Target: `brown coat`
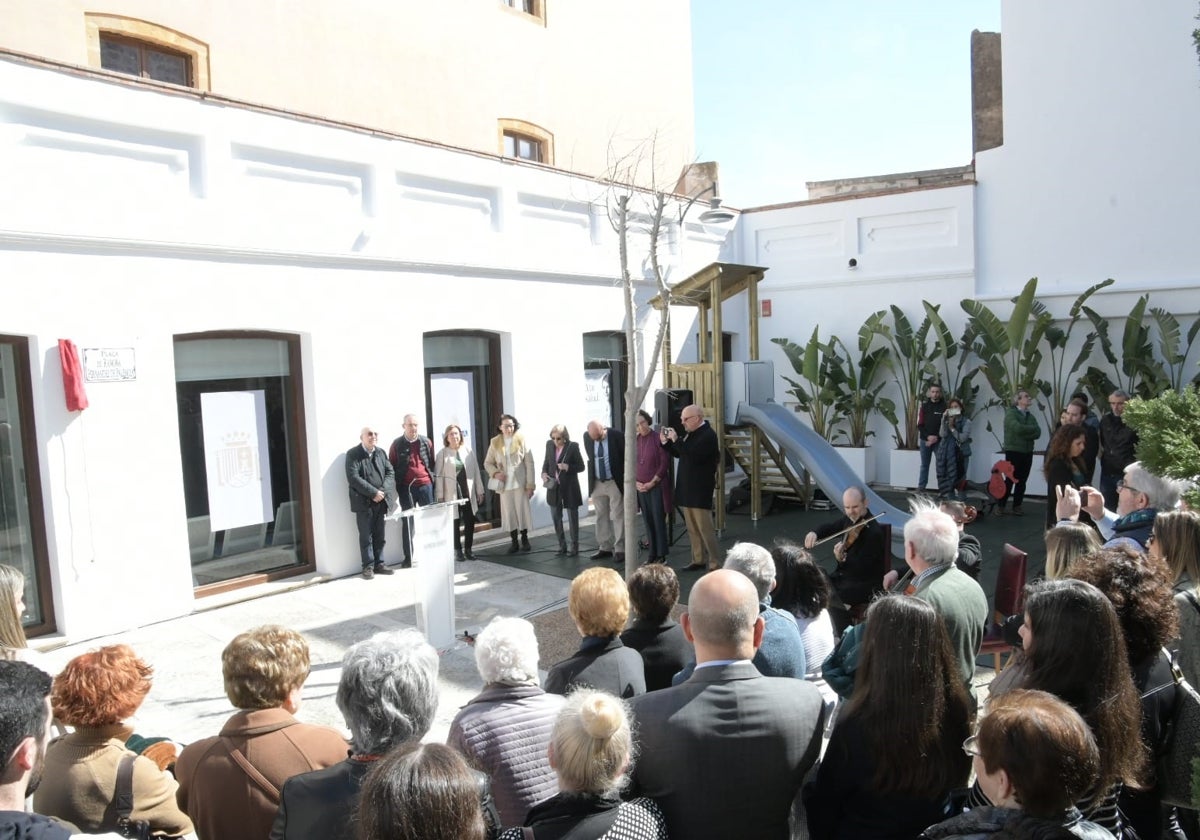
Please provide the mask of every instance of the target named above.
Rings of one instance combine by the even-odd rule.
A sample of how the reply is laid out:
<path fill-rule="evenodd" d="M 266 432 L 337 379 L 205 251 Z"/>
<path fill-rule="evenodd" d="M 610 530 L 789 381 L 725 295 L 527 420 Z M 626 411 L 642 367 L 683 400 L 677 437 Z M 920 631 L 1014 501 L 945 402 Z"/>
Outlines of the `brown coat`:
<path fill-rule="evenodd" d="M 291 776 L 334 765 L 345 759 L 348 753 L 347 742 L 337 731 L 327 727 L 301 723 L 282 708 L 238 711 L 228 720 L 219 735 L 194 742 L 184 749 L 176 764 L 176 775 L 179 781 L 177 797 L 179 807 L 193 819 L 199 840 L 223 840 L 234 837 L 249 840 L 267 840 L 279 803 L 279 791 Z M 237 749 L 249 766 L 245 769 L 232 754 Z M 260 775 L 257 780 L 250 779 L 253 773 Z"/>
<path fill-rule="evenodd" d="M 34 808 L 37 813 L 66 820 L 87 833 L 115 830 L 115 813 L 111 807 L 115 792 L 117 772 L 121 759 L 132 751 L 126 749 L 124 742 L 133 733 L 130 727 L 119 724 L 97 728 L 79 727 L 75 731 L 52 742 L 46 753 L 44 777 L 34 796 Z M 186 834 L 193 830 L 191 821 L 177 806 L 175 796 L 177 783 L 148 758 L 140 757 L 134 763 L 133 785 L 134 805 L 132 819 L 148 821 L 153 832 L 174 835 Z"/>

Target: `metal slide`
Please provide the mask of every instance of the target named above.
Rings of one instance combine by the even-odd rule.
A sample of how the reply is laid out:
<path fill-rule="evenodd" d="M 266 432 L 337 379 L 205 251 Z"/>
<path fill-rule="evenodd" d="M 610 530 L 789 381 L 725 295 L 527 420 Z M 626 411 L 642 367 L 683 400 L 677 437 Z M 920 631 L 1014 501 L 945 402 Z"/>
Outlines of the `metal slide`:
<path fill-rule="evenodd" d="M 833 446 L 801 421 L 794 412 L 774 402 L 758 403 L 739 402 L 737 410 L 736 425 L 749 424 L 756 426 L 778 444 L 794 468 L 799 468 L 809 473 L 818 487 L 837 505 L 846 487 L 864 484 L 846 463 Z M 892 525 L 893 545 L 899 540 L 902 544 L 902 529 L 912 515 L 888 503 L 868 486 L 864 485 L 871 514 L 885 514 L 880 521 Z"/>

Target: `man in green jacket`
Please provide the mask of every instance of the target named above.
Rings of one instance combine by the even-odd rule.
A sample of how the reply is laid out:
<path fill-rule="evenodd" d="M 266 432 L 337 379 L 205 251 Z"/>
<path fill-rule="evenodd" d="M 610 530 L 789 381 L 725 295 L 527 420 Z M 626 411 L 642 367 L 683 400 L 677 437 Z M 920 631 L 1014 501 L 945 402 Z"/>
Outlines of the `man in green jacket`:
<path fill-rule="evenodd" d="M 1022 505 L 1027 482 L 1032 466 L 1034 445 L 1042 432 L 1037 420 L 1028 410 L 1033 400 L 1027 390 L 1018 390 L 1013 405 L 1008 408 L 1005 415 L 1003 448 L 1005 457 L 1013 466 L 1015 482 L 1005 478 L 1006 492 L 997 509 L 997 515 L 1005 515 L 1007 501 L 1012 498 L 1012 515 L 1023 515 Z"/>

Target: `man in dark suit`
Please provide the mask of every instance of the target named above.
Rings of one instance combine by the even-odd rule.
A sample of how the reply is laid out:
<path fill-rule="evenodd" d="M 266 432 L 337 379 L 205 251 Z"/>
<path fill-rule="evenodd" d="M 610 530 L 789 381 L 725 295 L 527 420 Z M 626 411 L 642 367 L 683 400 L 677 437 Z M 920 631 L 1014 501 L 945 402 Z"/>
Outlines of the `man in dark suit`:
<path fill-rule="evenodd" d="M 623 538 L 624 532 L 623 512 L 624 466 L 625 452 L 623 434 L 618 430 L 609 428 L 594 420 L 588 423 L 584 444 L 588 460 L 588 485 L 596 516 L 595 528 L 598 549 L 589 559 L 614 558 L 616 563 L 624 564 Z"/>
<path fill-rule="evenodd" d="M 395 498 L 396 490 L 394 469 L 386 456 L 377 446 L 378 433 L 370 427 L 363 427 L 360 436 L 361 443 L 348 451 L 345 458 L 345 467 L 349 490 L 350 509 L 356 516 L 363 578 L 370 579 L 376 574 L 389 575 L 393 573 L 383 562 L 384 529 L 389 500 Z"/>
<path fill-rule="evenodd" d="M 764 625 L 754 584 L 742 573 L 722 569 L 703 576 L 694 586 L 683 621 L 685 635 L 694 644 L 698 664 L 692 677 L 680 685 L 630 699 L 639 735 L 640 753 L 631 775 L 636 795 L 654 798 L 664 814 L 670 836 L 698 840 L 734 837 L 787 840 L 789 813 L 804 777 L 819 755 L 825 713 L 819 692 L 809 681 L 761 676 L 750 661 L 762 639 Z"/>
<path fill-rule="evenodd" d="M 720 462 L 720 448 L 716 433 L 704 419 L 704 412 L 700 406 L 693 404 L 682 409 L 680 420 L 686 433 L 681 439 L 673 427 L 664 426 L 660 433 L 661 445 L 674 457 L 679 460 L 674 498 L 676 508 L 682 511 L 687 529 L 692 552 L 692 563 L 683 570 L 712 570 L 719 567 L 721 560 L 712 514 L 713 497 L 716 481 L 716 470 Z"/>

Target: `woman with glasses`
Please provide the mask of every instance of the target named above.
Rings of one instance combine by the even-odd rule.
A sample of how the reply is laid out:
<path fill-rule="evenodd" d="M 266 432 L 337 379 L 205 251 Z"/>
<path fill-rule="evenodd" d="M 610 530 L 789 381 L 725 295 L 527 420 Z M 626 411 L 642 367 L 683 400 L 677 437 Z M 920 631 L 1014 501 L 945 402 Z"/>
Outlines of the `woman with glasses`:
<path fill-rule="evenodd" d="M 556 556 L 577 556 L 579 552 L 579 507 L 584 503 L 578 475 L 586 469 L 578 443 L 571 442 L 566 425 L 559 424 L 552 427 L 545 449 L 541 477 L 547 489 L 548 503 L 552 510 L 552 517 L 559 547 Z M 567 513 L 570 536 L 570 549 L 565 538 L 562 520 L 564 509 Z"/>
<path fill-rule="evenodd" d="M 804 792 L 809 832 L 813 839 L 911 838 L 943 815 L 942 806 L 950 791 L 967 783 L 970 762 L 959 747 L 970 732 L 971 705 L 943 622 L 932 606 L 917 598 L 885 595 L 869 607 L 853 694 L 839 715 L 816 779 Z"/>
<path fill-rule="evenodd" d="M 1017 690 L 992 701 L 980 724 L 978 735 L 968 738 L 961 747 L 972 759 L 978 783 L 993 804 L 987 807 L 978 807 L 926 829 L 919 837 L 931 840 L 981 840 L 985 838 L 1085 838 L 1089 840 L 1111 840 L 1113 834 L 1094 823 L 1084 820 L 1073 804 L 1095 786 L 1101 767 L 1100 752 L 1089 726 L 1072 707 L 1048 692 Z"/>
<path fill-rule="evenodd" d="M 455 518 L 453 542 L 456 561 L 475 560 L 472 551 L 476 514 L 484 496 L 483 481 L 474 455 L 470 447 L 465 441 L 460 427 L 454 423 L 446 427 L 443 437 L 444 448 L 435 455 L 435 498 L 439 504 L 464 498 L 465 503 L 455 506 L 454 514 Z"/>
<path fill-rule="evenodd" d="M 500 499 L 502 529 L 510 533 L 511 545 L 507 553 L 528 552 L 532 550 L 527 535 L 532 522 L 530 502 L 536 488 L 536 476 L 532 454 L 519 430 L 519 423 L 511 414 L 502 414 L 498 426 L 498 434 L 491 439 L 484 463 L 484 468 L 489 477 L 489 486 Z"/>
<path fill-rule="evenodd" d="M 1140 786 L 1145 769 L 1146 752 L 1140 736 L 1141 708 L 1128 661 L 1126 645 L 1116 612 L 1106 596 L 1093 585 L 1078 580 L 1064 579 L 1035 583 L 1026 588 L 1025 620 L 1019 631 L 1026 658 L 1024 671 L 1016 688 L 1050 692 L 1074 708 L 1091 728 L 1100 753 L 1100 770 L 1097 783 L 1075 802 L 1085 817 L 1118 834 L 1123 824 L 1116 805 L 1122 785 Z M 993 805 L 979 784 L 971 790 L 971 805 Z"/>
<path fill-rule="evenodd" d="M 649 547 L 649 563 L 666 563 L 669 549 L 666 515 L 672 504 L 669 470 L 670 456 L 661 447 L 658 436 L 654 432 L 651 416 L 645 410 L 638 410 L 636 425 L 637 462 L 636 477 L 636 490 L 646 529 L 646 536 Z"/>

